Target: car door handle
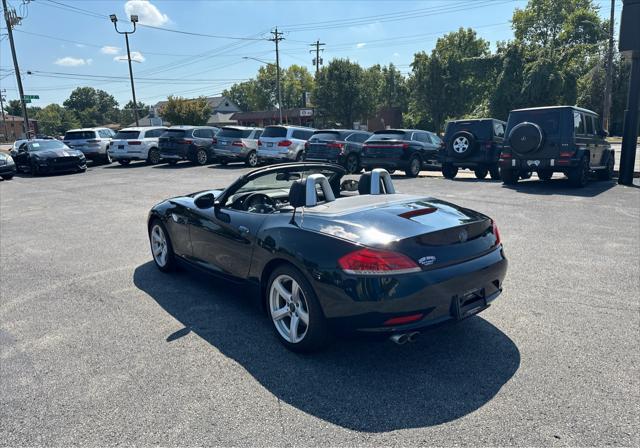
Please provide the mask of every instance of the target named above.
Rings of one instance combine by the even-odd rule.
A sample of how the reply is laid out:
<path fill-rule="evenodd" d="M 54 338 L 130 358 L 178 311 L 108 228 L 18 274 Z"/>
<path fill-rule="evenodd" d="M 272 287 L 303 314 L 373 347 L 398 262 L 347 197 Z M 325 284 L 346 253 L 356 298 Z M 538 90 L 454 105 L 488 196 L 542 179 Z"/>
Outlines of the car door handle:
<path fill-rule="evenodd" d="M 239 225 L 238 230 L 240 233 L 240 234 L 244 235 L 249 233 L 249 228 L 248 228 L 244 226 L 240 226 Z"/>

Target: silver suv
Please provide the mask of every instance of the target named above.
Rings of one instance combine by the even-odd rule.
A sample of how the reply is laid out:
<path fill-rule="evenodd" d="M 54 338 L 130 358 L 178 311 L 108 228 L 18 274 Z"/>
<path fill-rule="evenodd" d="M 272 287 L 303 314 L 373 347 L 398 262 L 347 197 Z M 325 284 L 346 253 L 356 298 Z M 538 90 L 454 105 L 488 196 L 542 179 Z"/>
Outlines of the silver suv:
<path fill-rule="evenodd" d="M 225 165 L 229 162 L 236 161 L 244 161 L 247 166 L 254 167 L 258 165 L 257 151 L 258 147 L 258 140 L 261 136 L 263 129 L 259 128 L 236 126 L 224 126 L 218 133 L 214 139 L 213 147 L 216 158 L 220 164 Z"/>
<path fill-rule="evenodd" d="M 258 142 L 258 149 L 257 153 L 259 161 L 275 161 L 302 160 L 304 157 L 306 143 L 313 134 L 316 129 L 305 127 L 301 127 L 282 125 L 266 126 Z"/>
<path fill-rule="evenodd" d="M 66 132 L 63 140 L 66 145 L 73 149 L 81 151 L 87 159 L 94 161 L 99 161 L 105 163 L 111 163 L 112 161 L 109 151 L 112 139 L 116 135 L 110 128 L 83 128 L 70 130 Z"/>

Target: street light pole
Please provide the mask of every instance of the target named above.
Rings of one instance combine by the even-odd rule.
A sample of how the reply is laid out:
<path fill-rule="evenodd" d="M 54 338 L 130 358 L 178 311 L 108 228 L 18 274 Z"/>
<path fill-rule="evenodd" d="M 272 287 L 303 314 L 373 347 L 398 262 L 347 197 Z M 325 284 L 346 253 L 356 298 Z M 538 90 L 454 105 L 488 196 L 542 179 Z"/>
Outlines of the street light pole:
<path fill-rule="evenodd" d="M 117 23 L 117 16 L 111 13 L 110 18 L 114 25 L 115 30 L 120 34 L 124 34 L 126 43 L 128 65 L 129 71 L 130 79 L 133 101 L 133 107 L 136 126 L 139 126 L 138 106 L 135 93 L 135 89 L 132 68 L 129 42 L 128 35 L 135 33 L 136 29 L 136 24 L 138 21 L 138 15 L 131 15 L 130 19 L 133 24 L 133 31 L 122 31 L 118 30 Z"/>

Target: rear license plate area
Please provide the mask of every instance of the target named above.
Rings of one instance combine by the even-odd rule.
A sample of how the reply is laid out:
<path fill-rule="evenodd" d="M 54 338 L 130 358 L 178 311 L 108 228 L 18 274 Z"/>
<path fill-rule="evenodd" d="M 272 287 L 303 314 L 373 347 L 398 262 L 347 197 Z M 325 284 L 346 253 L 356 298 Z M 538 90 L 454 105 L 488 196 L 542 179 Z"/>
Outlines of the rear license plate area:
<path fill-rule="evenodd" d="M 453 312 L 455 317 L 459 320 L 474 315 L 488 307 L 486 300 L 484 289 L 476 289 L 453 297 Z"/>
<path fill-rule="evenodd" d="M 124 149 L 124 145 L 118 145 L 118 149 Z"/>
<path fill-rule="evenodd" d="M 273 147 L 273 143 L 272 142 L 268 142 L 267 145 L 267 147 Z"/>

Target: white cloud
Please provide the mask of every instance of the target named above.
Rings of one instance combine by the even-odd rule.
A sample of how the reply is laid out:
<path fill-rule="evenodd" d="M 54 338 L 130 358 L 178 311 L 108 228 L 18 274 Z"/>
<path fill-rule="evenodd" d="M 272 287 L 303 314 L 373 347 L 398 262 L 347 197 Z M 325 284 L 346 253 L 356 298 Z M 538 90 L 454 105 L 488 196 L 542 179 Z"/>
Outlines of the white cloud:
<path fill-rule="evenodd" d="M 78 43 L 76 43 L 75 46 L 79 48 L 83 48 L 87 46 L 86 45 Z"/>
<path fill-rule="evenodd" d="M 130 52 L 131 56 L 131 60 L 134 61 L 140 62 L 144 62 L 146 59 L 140 52 L 136 51 L 132 51 Z M 127 60 L 127 56 L 128 55 L 124 54 L 119 56 L 114 57 L 114 61 L 121 62 L 126 62 Z"/>
<path fill-rule="evenodd" d="M 89 65 L 92 63 L 92 59 L 88 59 L 76 58 L 68 56 L 67 57 L 59 58 L 54 62 L 56 65 L 73 67 L 78 66 Z"/>
<path fill-rule="evenodd" d="M 393 55 L 393 57 L 398 57 L 401 55 L 397 52 L 394 52 Z"/>
<path fill-rule="evenodd" d="M 160 26 L 169 22 L 169 17 L 165 14 L 161 13 L 157 7 L 147 0 L 130 0 L 125 3 L 124 8 L 127 18 L 131 15 L 138 15 L 140 24 L 155 26 Z"/>
<path fill-rule="evenodd" d="M 366 47 L 366 43 L 358 43 L 356 44 L 356 48 L 358 48 L 359 49 L 364 47 L 365 45 Z"/>
<path fill-rule="evenodd" d="M 120 50 L 120 48 L 119 47 L 111 46 L 103 46 L 100 51 L 104 54 L 111 55 L 117 54 Z"/>

